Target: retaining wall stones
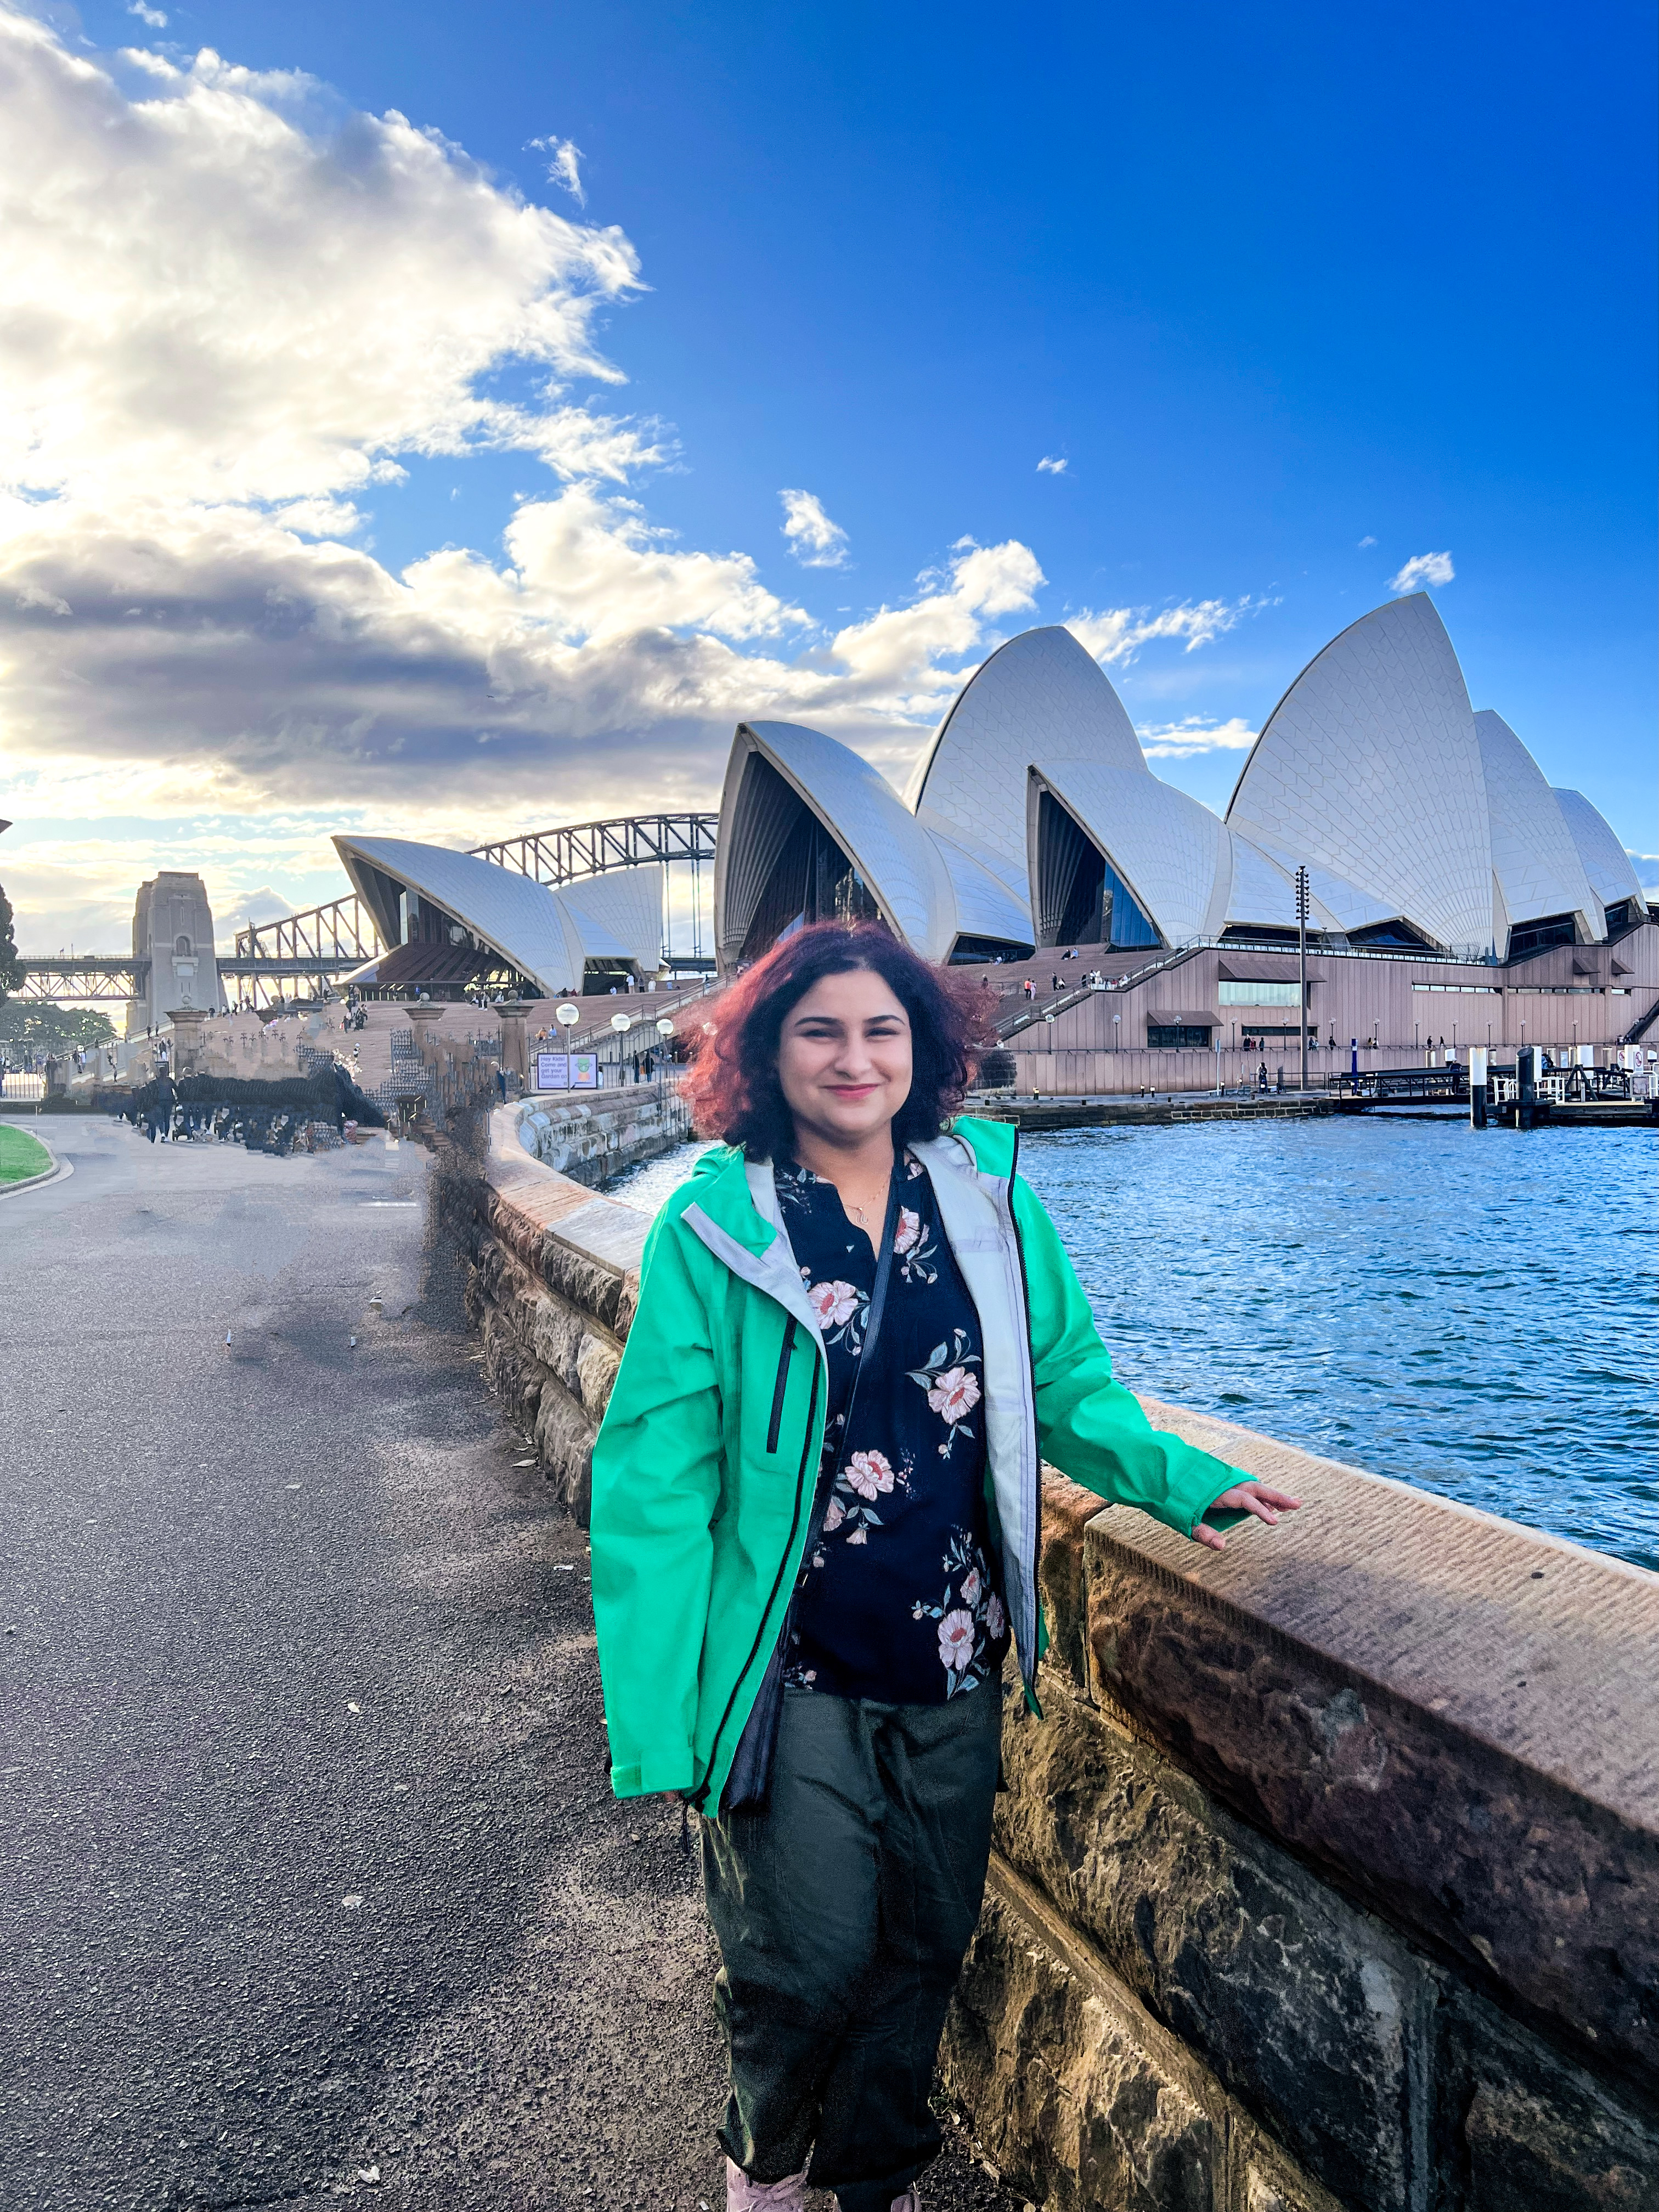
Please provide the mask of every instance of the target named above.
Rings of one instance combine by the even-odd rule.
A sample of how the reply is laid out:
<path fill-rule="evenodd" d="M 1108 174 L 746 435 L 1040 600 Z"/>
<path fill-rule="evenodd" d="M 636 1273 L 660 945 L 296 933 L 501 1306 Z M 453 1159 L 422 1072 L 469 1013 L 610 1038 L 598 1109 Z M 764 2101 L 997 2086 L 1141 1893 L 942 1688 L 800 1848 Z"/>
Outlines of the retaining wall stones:
<path fill-rule="evenodd" d="M 579 1099 L 539 1093 L 522 1099 L 514 1109 L 517 1139 L 523 1149 L 549 1167 L 589 1188 L 597 1188 L 623 1170 L 664 1153 L 688 1139 L 690 1133 L 689 1112 L 673 1089 L 665 1084 L 660 1091 L 652 1085 L 631 1086 Z"/>
<path fill-rule="evenodd" d="M 469 1260 L 465 1310 L 481 1334 L 484 1377 L 535 1446 L 562 1501 L 586 1523 L 593 1442 L 632 1314 L 648 1219 L 644 1214 L 601 1196 L 542 1164 L 522 1146 L 518 1108 L 492 1112 L 483 1170 L 453 1146 L 441 1148 L 435 1170 L 441 1221 Z"/>
<path fill-rule="evenodd" d="M 941 2054 L 945 2080 L 1015 2193 L 1060 2212 L 1659 2212 L 1654 2041 L 1659 2014 L 1659 1757 L 1650 1704 L 1659 1662 L 1659 1577 L 1149 1399 L 1151 1418 L 1304 1498 L 1294 1522 L 1242 1532 L 1218 1557 L 1048 1474 L 1042 1576 L 1052 1645 L 1040 1672 L 1041 1720 L 1010 1697 L 990 1887 Z M 535 1444 L 560 1495 L 585 1519 L 592 1439 L 632 1315 L 647 1218 L 551 1172 L 523 1150 L 514 1109 L 499 1112 L 483 1176 L 447 1154 L 438 1170 L 444 1217 L 470 1256 L 468 1299 L 489 1379 Z"/>

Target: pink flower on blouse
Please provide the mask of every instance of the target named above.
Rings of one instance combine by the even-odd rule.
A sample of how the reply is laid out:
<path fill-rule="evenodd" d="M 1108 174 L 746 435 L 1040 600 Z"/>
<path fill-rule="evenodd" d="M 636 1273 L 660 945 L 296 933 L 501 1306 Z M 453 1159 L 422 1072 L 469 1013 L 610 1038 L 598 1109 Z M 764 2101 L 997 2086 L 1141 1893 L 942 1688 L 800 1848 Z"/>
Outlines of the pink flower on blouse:
<path fill-rule="evenodd" d="M 855 1286 L 840 1279 L 811 1286 L 808 1296 L 821 1328 L 838 1327 L 844 1323 L 856 1312 L 860 1297 Z"/>
<path fill-rule="evenodd" d="M 941 1371 L 928 1391 L 929 1407 L 952 1425 L 960 1422 L 979 1401 L 981 1395 L 979 1382 L 967 1369 L 958 1366 Z"/>
<path fill-rule="evenodd" d="M 845 1508 L 839 1498 L 831 1497 L 823 1523 L 823 1533 L 831 1533 L 841 1526 L 846 1516 Z"/>
<path fill-rule="evenodd" d="M 982 1586 L 981 1577 L 976 1568 L 970 1570 L 961 1585 L 960 1596 L 963 1605 L 971 1607 L 978 1600 Z"/>
<path fill-rule="evenodd" d="M 880 1493 L 891 1492 L 894 1486 L 894 1473 L 890 1462 L 879 1451 L 862 1451 L 853 1454 L 845 1474 L 850 1487 L 866 1500 L 872 1500 Z"/>
<path fill-rule="evenodd" d="M 853 1530 L 847 1540 L 849 1546 L 862 1546 L 867 1544 L 867 1531 L 862 1525 Z"/>
<path fill-rule="evenodd" d="M 1000 1601 L 994 1593 L 990 1597 L 986 1608 L 985 1623 L 989 1638 L 994 1641 L 1001 1636 L 1006 1625 L 1006 1614 Z"/>
<path fill-rule="evenodd" d="M 940 1622 L 938 1635 L 940 1660 L 948 1669 L 956 1672 L 964 1670 L 971 1661 L 974 1642 L 974 1625 L 971 1613 L 963 1610 L 954 1610 L 945 1614 Z"/>
<path fill-rule="evenodd" d="M 893 1248 L 896 1255 L 902 1255 L 912 1250 L 920 1241 L 921 1231 L 921 1218 L 917 1212 L 906 1208 L 901 1208 Z"/>

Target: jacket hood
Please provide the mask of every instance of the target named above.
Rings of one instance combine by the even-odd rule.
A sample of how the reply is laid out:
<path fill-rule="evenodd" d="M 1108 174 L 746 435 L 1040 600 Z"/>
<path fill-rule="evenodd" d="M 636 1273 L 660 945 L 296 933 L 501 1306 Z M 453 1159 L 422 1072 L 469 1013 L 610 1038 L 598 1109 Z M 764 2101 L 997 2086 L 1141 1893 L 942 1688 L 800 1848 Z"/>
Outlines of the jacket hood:
<path fill-rule="evenodd" d="M 738 1147 L 719 1144 L 701 1157 L 691 1175 L 667 1202 L 677 1214 L 687 1205 L 696 1203 L 726 1232 L 755 1253 L 764 1251 L 773 1240 L 775 1231 L 756 1209 L 744 1153 Z M 1005 1179 L 1013 1171 L 1018 1130 L 1013 1124 L 959 1115 L 948 1125 L 945 1133 L 966 1144 L 981 1173 Z"/>
<path fill-rule="evenodd" d="M 1013 1170 L 1017 1152 L 1018 1127 L 1013 1123 L 960 1115 L 948 1125 L 946 1133 L 967 1143 L 981 1173 L 1006 1179 Z"/>

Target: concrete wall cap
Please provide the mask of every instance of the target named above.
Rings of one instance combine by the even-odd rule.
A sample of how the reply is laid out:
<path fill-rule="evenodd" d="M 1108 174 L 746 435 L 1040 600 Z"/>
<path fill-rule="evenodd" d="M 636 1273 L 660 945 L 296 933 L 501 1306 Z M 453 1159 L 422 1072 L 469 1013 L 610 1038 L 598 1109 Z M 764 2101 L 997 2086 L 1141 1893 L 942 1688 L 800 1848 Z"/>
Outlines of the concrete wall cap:
<path fill-rule="evenodd" d="M 1659 1832 L 1659 1744 L 1650 1726 L 1651 1687 L 1659 1673 L 1659 1575 L 1407 1485 L 1317 1456 L 1218 1419 L 1143 1397 L 1151 1421 L 1304 1498 L 1303 1510 L 1274 1529 L 1249 1528 L 1220 1555 L 1200 1549 L 1139 1516 L 1109 1509 L 1093 1523 L 1111 1540 L 1258 1620 L 1647 1831 Z"/>

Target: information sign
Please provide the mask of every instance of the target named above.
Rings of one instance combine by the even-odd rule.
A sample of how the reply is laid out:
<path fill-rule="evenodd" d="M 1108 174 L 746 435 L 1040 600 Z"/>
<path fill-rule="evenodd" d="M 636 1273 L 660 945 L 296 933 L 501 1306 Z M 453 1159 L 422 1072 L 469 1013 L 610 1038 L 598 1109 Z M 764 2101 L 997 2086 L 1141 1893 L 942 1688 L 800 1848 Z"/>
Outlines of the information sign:
<path fill-rule="evenodd" d="M 569 1056 L 571 1088 L 584 1089 L 599 1087 L 599 1066 L 597 1055 L 591 1053 L 578 1053 Z"/>
<path fill-rule="evenodd" d="M 539 1091 L 564 1091 L 570 1087 L 568 1055 L 563 1053 L 539 1052 L 536 1055 L 535 1088 Z"/>

